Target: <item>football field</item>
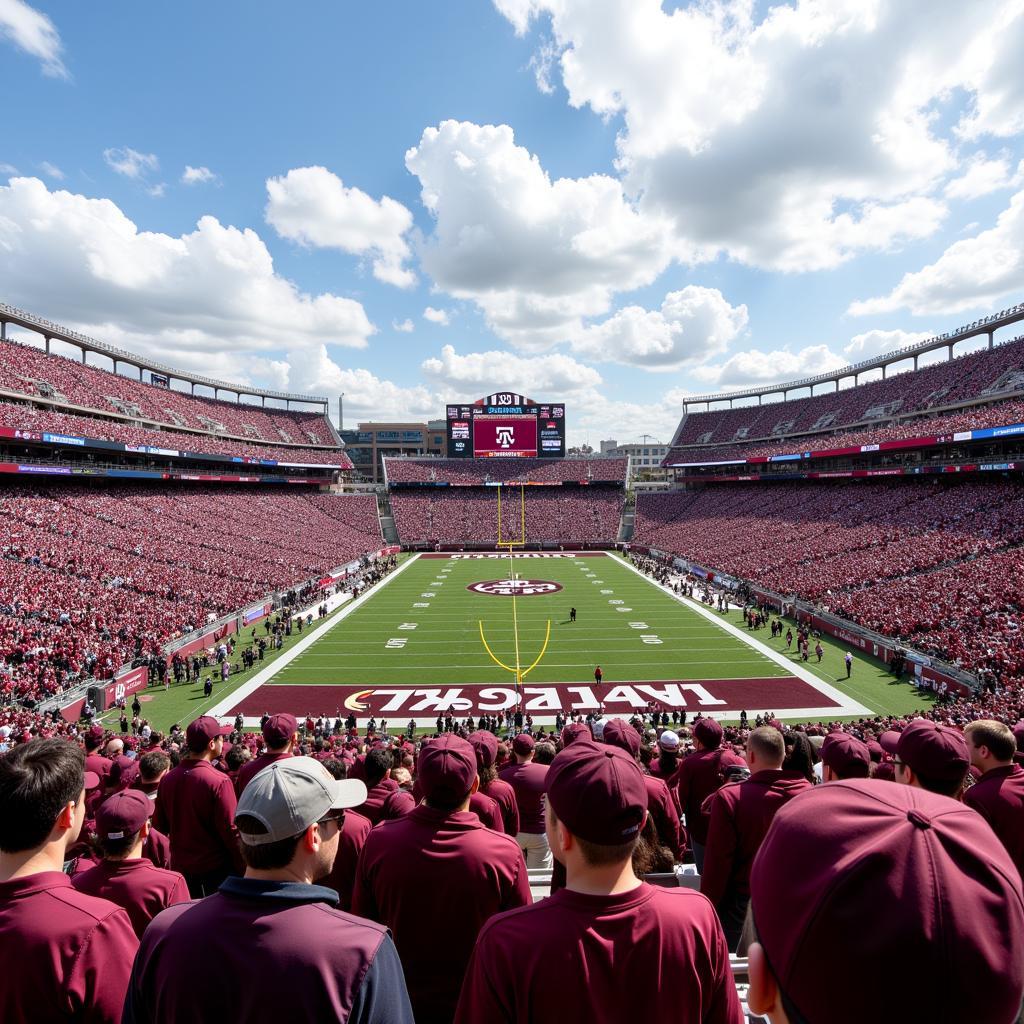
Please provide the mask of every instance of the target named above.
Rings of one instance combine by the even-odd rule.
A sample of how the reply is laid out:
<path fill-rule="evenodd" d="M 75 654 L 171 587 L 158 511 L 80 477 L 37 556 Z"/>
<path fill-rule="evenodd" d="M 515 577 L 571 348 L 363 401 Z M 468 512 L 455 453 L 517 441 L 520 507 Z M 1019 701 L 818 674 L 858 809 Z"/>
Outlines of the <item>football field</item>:
<path fill-rule="evenodd" d="M 396 572 L 338 613 L 328 625 L 307 638 L 223 700 L 211 712 L 223 718 L 240 713 L 252 725 L 265 712 L 289 711 L 295 714 L 388 718 L 392 726 L 414 719 L 418 725 L 432 725 L 439 714 L 472 715 L 523 706 L 539 724 L 552 721 L 556 710 L 626 714 L 650 706 L 729 718 L 771 710 L 783 717 L 838 717 L 869 713 L 868 707 L 762 640 L 767 630 L 753 634 L 716 611 L 676 597 L 641 574 L 619 556 L 600 552 L 519 554 L 421 554 L 404 562 Z M 599 665 L 604 679 L 594 680 Z"/>

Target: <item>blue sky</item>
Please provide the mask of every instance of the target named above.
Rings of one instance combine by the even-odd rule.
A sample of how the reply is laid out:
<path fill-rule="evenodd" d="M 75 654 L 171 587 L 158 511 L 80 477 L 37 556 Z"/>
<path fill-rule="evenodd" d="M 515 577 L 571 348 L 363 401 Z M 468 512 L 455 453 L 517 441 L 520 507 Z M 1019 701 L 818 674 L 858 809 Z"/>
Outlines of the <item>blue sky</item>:
<path fill-rule="evenodd" d="M 344 390 L 347 418 L 433 417 L 449 398 L 471 398 L 503 388 L 568 403 L 570 441 L 670 436 L 684 395 L 791 379 L 906 345 L 1024 298 L 1024 77 L 1018 73 L 1024 17 L 1019 2 L 848 2 L 658 4 L 649 0 L 447 0 L 443 3 L 82 5 L 0 0 L 0 87 L 5 125 L 0 150 L 0 298 L 128 348 L 223 378 L 334 396 Z"/>

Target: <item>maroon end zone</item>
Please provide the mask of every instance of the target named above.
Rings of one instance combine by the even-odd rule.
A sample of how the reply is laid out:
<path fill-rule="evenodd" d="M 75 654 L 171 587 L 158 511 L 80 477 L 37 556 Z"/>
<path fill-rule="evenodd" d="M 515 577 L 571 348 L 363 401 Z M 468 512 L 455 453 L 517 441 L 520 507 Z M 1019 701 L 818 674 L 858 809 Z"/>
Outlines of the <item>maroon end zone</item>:
<path fill-rule="evenodd" d="M 850 713 L 840 703 L 809 683 L 792 676 L 741 679 L 608 682 L 597 686 L 592 683 L 525 684 L 522 688 L 523 709 L 536 716 L 550 716 L 560 710 L 584 713 L 602 708 L 610 716 L 646 710 L 652 700 L 661 710 L 736 716 L 742 709 L 749 712 L 774 711 L 780 715 L 809 713 Z M 521 699 L 513 686 L 480 684 L 417 686 L 294 685 L 268 684 L 243 697 L 223 714 L 257 719 L 264 713 L 290 712 L 297 715 L 345 715 L 353 711 L 358 718 L 431 718 L 450 712 L 460 717 L 511 710 Z"/>

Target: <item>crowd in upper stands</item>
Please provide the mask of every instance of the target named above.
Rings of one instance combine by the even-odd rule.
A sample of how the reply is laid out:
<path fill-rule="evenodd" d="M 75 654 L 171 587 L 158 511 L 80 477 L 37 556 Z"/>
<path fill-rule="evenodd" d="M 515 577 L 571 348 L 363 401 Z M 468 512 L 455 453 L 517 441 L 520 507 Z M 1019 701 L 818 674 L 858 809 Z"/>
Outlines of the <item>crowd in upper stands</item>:
<path fill-rule="evenodd" d="M 515 482 L 588 483 L 592 482 L 623 483 L 626 477 L 627 459 L 615 457 L 586 459 L 577 458 L 561 459 L 507 458 L 483 459 L 428 459 L 386 458 L 384 462 L 389 483 L 446 483 L 465 486 L 477 486 L 491 482 Z"/>

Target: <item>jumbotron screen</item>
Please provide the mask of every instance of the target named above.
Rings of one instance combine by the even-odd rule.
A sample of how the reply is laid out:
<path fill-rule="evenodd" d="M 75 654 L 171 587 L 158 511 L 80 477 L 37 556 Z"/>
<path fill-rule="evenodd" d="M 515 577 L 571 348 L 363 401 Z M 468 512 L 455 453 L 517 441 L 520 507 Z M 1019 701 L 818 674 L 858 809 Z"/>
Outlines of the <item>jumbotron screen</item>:
<path fill-rule="evenodd" d="M 565 404 L 540 404 L 516 393 L 495 393 L 470 404 L 447 404 L 447 453 L 449 458 L 530 457 L 561 458 L 565 456 Z"/>

